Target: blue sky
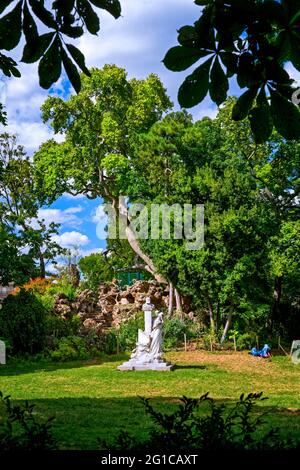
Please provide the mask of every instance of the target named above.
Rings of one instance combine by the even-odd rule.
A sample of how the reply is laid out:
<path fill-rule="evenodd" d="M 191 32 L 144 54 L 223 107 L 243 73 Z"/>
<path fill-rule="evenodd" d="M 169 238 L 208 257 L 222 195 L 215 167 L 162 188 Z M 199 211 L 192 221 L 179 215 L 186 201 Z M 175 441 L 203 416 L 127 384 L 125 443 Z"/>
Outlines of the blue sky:
<path fill-rule="evenodd" d="M 104 11 L 101 16 L 101 31 L 98 37 L 86 35 L 75 42 L 85 55 L 87 66 L 101 67 L 106 63 L 113 63 L 126 69 L 129 77 L 142 78 L 153 72 L 159 75 L 175 105 L 175 109 L 179 109 L 177 101 L 177 90 L 186 73 L 172 73 L 165 68 L 161 61 L 169 48 L 177 44 L 176 38 L 178 28 L 186 24 L 191 24 L 199 17 L 200 9 L 190 0 L 121 0 L 123 9 L 121 18 L 116 20 Z M 49 127 L 41 122 L 40 107 L 49 93 L 39 88 L 36 63 L 31 65 L 21 65 L 22 78 L 18 79 L 13 78 L 6 81 L 2 96 L 6 96 L 6 106 L 8 114 L 9 126 L 5 130 L 19 135 L 19 143 L 23 145 L 29 154 L 33 154 L 40 144 L 53 136 Z M 101 201 L 90 201 L 83 197 L 74 198 L 66 195 L 57 200 L 51 207 L 42 208 L 39 215 L 49 222 L 53 221 L 61 223 L 60 234 L 57 240 L 64 246 L 69 248 L 73 245 L 79 245 L 82 256 L 105 247 L 105 242 L 96 236 L 96 227 L 98 222 L 103 223 L 103 214 L 98 207 Z M 195 120 L 207 115 L 214 118 L 217 109 L 208 98 L 202 104 L 192 110 Z M 51 94 L 67 97 L 70 90 L 68 82 L 63 78 L 51 89 Z M 23 47 L 18 47 L 14 52 L 14 57 L 19 61 Z M 61 140 L 62 136 L 56 136 L 57 141 Z"/>

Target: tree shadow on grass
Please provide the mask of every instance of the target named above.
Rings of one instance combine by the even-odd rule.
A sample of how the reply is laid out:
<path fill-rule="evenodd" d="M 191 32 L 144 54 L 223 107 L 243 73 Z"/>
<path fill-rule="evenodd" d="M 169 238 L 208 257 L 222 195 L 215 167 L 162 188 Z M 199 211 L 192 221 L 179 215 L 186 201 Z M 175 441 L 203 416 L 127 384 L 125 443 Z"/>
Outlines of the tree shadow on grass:
<path fill-rule="evenodd" d="M 207 368 L 207 366 L 203 365 L 176 365 L 175 363 L 173 371 L 174 370 L 178 370 L 182 369 L 184 370 L 193 369 L 206 370 Z"/>
<path fill-rule="evenodd" d="M 122 354 L 106 356 L 104 355 L 92 359 L 84 360 L 69 361 L 65 362 L 45 361 L 36 361 L 32 360 L 24 361 L 17 362 L 17 360 L 11 361 L 13 362 L 8 361 L 7 365 L 0 365 L 0 377 L 22 375 L 28 373 L 32 373 L 42 371 L 49 372 L 57 370 L 66 369 L 70 369 L 94 366 L 97 365 L 101 365 L 108 363 L 119 362 L 120 364 L 128 359 L 128 354 Z"/>
<path fill-rule="evenodd" d="M 98 438 L 110 442 L 122 431 L 126 431 L 142 440 L 146 439 L 149 432 L 153 425 L 142 404 L 138 397 L 115 398 L 91 398 L 82 396 L 77 398 L 38 399 L 28 400 L 36 405 L 36 414 L 40 420 L 54 417 L 53 426 L 53 433 L 57 443 L 57 449 L 80 450 L 98 450 Z M 287 414 L 285 408 L 277 409 L 271 406 L 260 406 L 255 406 L 254 413 L 270 411 L 270 419 L 266 427 L 278 427 L 284 430 L 285 436 L 291 435 L 295 438 L 299 437 L 300 431 L 300 416 Z M 179 397 L 159 397 L 151 398 L 150 404 L 154 406 L 156 410 L 165 413 L 172 413 L 177 409 L 179 402 Z M 229 407 L 233 406 L 239 398 L 235 400 L 230 399 L 214 401 L 218 404 L 225 403 Z M 207 403 L 200 407 L 200 413 L 206 414 L 209 408 Z M 15 404 L 23 404 L 24 400 L 11 400 Z M 0 419 L 3 412 L 0 407 Z"/>

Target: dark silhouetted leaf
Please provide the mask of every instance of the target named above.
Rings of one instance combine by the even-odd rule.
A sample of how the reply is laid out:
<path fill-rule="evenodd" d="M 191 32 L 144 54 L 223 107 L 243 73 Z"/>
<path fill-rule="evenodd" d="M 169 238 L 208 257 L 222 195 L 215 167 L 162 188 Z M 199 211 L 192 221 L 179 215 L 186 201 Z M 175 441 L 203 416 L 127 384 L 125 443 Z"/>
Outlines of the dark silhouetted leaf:
<path fill-rule="evenodd" d="M 39 0 L 29 0 L 29 3 L 34 13 L 44 24 L 50 28 L 52 28 L 56 29 L 57 27 L 54 17 L 51 12 L 47 10 L 43 4 L 43 2 Z"/>
<path fill-rule="evenodd" d="M 255 143 L 260 144 L 266 142 L 270 137 L 272 133 L 273 127 L 273 123 L 270 106 L 268 104 L 263 106 L 254 108 L 250 111 L 249 118 L 252 131 L 254 135 Z"/>
<path fill-rule="evenodd" d="M 279 133 L 285 138 L 291 140 L 296 139 L 300 139 L 300 113 L 299 108 L 292 103 L 278 92 L 270 89 L 271 99 L 271 110 L 274 124 Z"/>
<path fill-rule="evenodd" d="M 210 0 L 194 0 L 194 3 L 197 5 L 204 6 L 210 3 Z"/>
<path fill-rule="evenodd" d="M 212 52 L 204 50 L 202 51 L 198 49 L 181 46 L 177 46 L 170 49 L 163 60 L 164 65 L 170 70 L 175 71 L 182 71 L 187 69 L 201 58 L 206 56 Z"/>
<path fill-rule="evenodd" d="M 21 19 L 22 7 L 22 1 L 20 0 L 12 11 L 7 14 L 0 19 L 0 44 L 2 49 L 9 50 L 14 49 L 18 44 L 21 38 L 22 30 L 22 23 Z"/>
<path fill-rule="evenodd" d="M 12 0 L 1 0 L 0 5 L 0 14 L 4 11 L 9 4 L 12 3 Z"/>
<path fill-rule="evenodd" d="M 81 89 L 81 83 L 80 76 L 76 67 L 72 61 L 68 56 L 64 50 L 62 48 L 62 59 L 65 70 L 68 77 L 73 87 L 77 93 L 79 93 Z"/>
<path fill-rule="evenodd" d="M 238 57 L 238 55 L 233 53 L 221 52 L 220 55 L 222 62 L 226 68 L 227 70 L 227 76 L 230 77 L 234 75 L 237 71 Z"/>
<path fill-rule="evenodd" d="M 21 75 L 18 69 L 16 68 L 17 64 L 12 58 L 6 56 L 1 53 L 0 54 L 0 68 L 5 75 L 9 77 L 12 75 L 17 76 L 15 77 L 20 77 Z"/>
<path fill-rule="evenodd" d="M 110 13 L 116 18 L 119 18 L 121 14 L 121 6 L 119 0 L 90 0 L 95 6 L 104 9 Z"/>
<path fill-rule="evenodd" d="M 38 73 L 39 71 L 40 85 L 41 87 L 47 89 L 54 83 L 58 80 L 61 74 L 61 44 L 60 40 L 57 35 L 49 48 L 41 60 L 39 64 Z"/>
<path fill-rule="evenodd" d="M 27 3 L 25 3 L 23 11 L 23 30 L 26 40 L 27 43 L 32 41 L 38 36 L 38 32 L 37 27 L 33 18 L 28 8 Z"/>
<path fill-rule="evenodd" d="M 55 0 L 52 5 L 52 9 L 56 9 L 64 15 L 70 14 L 74 7 L 75 1 L 76 0 Z"/>
<path fill-rule="evenodd" d="M 24 48 L 22 57 L 21 61 L 27 63 L 33 63 L 40 59 L 48 48 L 54 37 L 56 33 L 52 32 L 37 37 L 33 40 L 27 43 Z"/>
<path fill-rule="evenodd" d="M 210 77 L 210 81 L 209 90 L 211 99 L 219 106 L 226 100 L 229 87 L 228 79 L 220 64 L 218 57 L 216 57 L 211 70 Z"/>
<path fill-rule="evenodd" d="M 192 26 L 185 26 L 181 28 L 180 28 L 178 32 L 178 42 L 183 46 L 190 47 L 194 47 L 198 46 L 198 37 L 194 27 Z"/>
<path fill-rule="evenodd" d="M 90 4 L 87 0 L 77 0 L 77 8 L 78 12 L 83 19 L 89 32 L 96 35 L 100 28 L 100 24 L 98 16 L 93 9 Z"/>
<path fill-rule="evenodd" d="M 61 28 L 60 31 L 72 38 L 77 38 L 81 37 L 84 33 L 84 31 L 82 27 L 78 26 L 72 26 L 64 24 Z"/>
<path fill-rule="evenodd" d="M 237 121 L 239 121 L 245 119 L 248 115 L 253 105 L 253 103 L 256 97 L 258 92 L 258 88 L 252 88 L 248 90 L 244 93 L 244 94 L 240 96 L 237 102 L 234 106 L 232 112 L 232 118 Z"/>
<path fill-rule="evenodd" d="M 178 101 L 182 107 L 190 108 L 198 104 L 204 99 L 207 94 L 209 87 L 209 73 L 213 58 L 211 58 L 197 68 L 195 70 L 192 74 L 187 77 L 179 89 L 178 96 Z"/>
<path fill-rule="evenodd" d="M 86 75 L 90 76 L 90 73 L 85 64 L 85 60 L 84 56 L 79 49 L 77 49 L 74 45 L 70 44 L 68 44 L 66 45 L 69 52 L 74 60 L 80 68 Z"/>

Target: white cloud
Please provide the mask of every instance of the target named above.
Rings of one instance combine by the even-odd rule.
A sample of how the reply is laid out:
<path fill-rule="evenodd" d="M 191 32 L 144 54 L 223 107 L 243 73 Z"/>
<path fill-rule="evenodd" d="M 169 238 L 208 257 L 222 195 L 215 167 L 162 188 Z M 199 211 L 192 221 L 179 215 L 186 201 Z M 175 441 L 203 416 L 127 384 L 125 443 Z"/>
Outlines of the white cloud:
<path fill-rule="evenodd" d="M 72 231 L 70 232 L 66 232 L 60 235 L 54 235 L 53 238 L 54 241 L 64 248 L 71 248 L 75 246 L 83 246 L 87 245 L 90 241 L 88 237 L 86 235 L 76 231 Z"/>
<path fill-rule="evenodd" d="M 67 214 L 74 214 L 79 213 L 83 211 L 83 207 L 81 206 L 73 206 L 75 207 L 70 207 L 64 210 L 64 213 Z"/>
<path fill-rule="evenodd" d="M 99 205 L 92 213 L 92 222 L 97 224 L 100 222 L 107 221 L 107 215 L 104 211 L 103 205 Z"/>
<path fill-rule="evenodd" d="M 43 219 L 48 227 L 51 222 L 53 222 L 58 224 L 62 224 L 64 226 L 73 227 L 77 227 L 81 225 L 83 221 L 75 214 L 82 211 L 81 206 L 76 206 L 74 207 L 70 207 L 64 210 L 58 209 L 49 208 L 45 208 L 39 209 L 38 214 L 38 218 L 39 220 Z M 37 223 L 34 221 L 33 225 Z"/>

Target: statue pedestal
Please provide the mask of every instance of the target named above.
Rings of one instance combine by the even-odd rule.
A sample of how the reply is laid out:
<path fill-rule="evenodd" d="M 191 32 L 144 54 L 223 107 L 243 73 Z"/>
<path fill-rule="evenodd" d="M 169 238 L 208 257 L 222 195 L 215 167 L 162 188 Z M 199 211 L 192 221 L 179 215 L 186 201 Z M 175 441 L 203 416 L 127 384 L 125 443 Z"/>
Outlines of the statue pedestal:
<path fill-rule="evenodd" d="M 123 371 L 144 371 L 148 370 L 159 371 L 167 372 L 172 370 L 175 366 L 170 363 L 166 362 L 158 362 L 142 363 L 133 359 L 128 361 L 117 367 L 118 370 Z"/>

